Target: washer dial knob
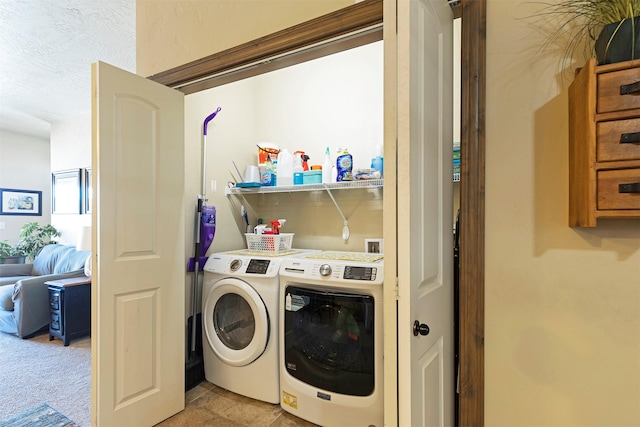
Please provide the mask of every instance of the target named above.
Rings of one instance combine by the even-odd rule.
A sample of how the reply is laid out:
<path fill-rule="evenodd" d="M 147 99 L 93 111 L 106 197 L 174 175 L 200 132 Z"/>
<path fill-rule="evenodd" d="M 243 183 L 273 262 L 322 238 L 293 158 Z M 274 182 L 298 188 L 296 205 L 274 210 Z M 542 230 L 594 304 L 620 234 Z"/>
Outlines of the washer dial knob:
<path fill-rule="evenodd" d="M 320 266 L 319 271 L 320 275 L 324 277 L 326 277 L 330 276 L 332 272 L 332 268 L 331 267 L 329 264 L 324 264 Z"/>

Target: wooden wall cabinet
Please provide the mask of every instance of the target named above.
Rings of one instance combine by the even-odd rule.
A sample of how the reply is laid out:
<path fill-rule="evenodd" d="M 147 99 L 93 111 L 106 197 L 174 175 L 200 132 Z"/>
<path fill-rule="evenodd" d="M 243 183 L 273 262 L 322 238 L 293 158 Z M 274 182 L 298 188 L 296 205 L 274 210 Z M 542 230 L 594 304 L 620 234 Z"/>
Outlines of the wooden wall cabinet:
<path fill-rule="evenodd" d="M 640 218 L 640 60 L 597 66 L 592 58 L 577 74 L 569 89 L 569 226 L 595 227 L 599 218 Z"/>

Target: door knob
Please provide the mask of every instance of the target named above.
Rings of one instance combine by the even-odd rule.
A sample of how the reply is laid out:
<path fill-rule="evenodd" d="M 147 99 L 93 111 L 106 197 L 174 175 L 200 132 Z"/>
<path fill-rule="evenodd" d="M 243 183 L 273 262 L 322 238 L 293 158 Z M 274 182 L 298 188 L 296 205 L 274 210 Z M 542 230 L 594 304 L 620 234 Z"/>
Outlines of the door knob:
<path fill-rule="evenodd" d="M 419 324 L 421 323 L 417 320 L 416 320 L 413 325 L 413 335 L 416 336 L 421 335 L 425 336 L 429 334 L 430 330 L 429 326 L 425 324 Z"/>

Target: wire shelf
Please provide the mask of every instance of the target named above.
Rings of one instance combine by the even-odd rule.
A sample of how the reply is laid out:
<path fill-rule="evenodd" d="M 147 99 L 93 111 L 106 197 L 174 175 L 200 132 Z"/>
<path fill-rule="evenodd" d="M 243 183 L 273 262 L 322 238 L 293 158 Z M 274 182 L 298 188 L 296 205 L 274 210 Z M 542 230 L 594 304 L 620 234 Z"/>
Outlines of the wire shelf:
<path fill-rule="evenodd" d="M 228 187 L 224 190 L 226 195 L 240 195 L 262 193 L 302 192 L 347 189 L 352 189 L 383 188 L 384 183 L 384 179 L 374 179 L 372 180 L 366 180 L 346 181 L 323 184 L 308 184 L 285 186 L 268 186 L 249 188 Z"/>

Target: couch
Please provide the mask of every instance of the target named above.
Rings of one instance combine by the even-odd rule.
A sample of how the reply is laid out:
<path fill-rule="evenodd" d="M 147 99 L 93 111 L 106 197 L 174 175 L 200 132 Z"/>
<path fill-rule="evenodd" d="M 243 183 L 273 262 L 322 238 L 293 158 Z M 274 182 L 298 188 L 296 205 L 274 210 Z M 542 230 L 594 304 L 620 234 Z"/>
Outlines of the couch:
<path fill-rule="evenodd" d="M 51 244 L 44 247 L 36 257 L 32 264 L 0 264 L 0 332 L 15 334 L 23 338 L 31 337 L 37 332 L 48 327 L 50 317 L 48 287 L 44 282 L 48 281 L 83 276 L 85 264 L 90 255 L 90 251 L 77 251 L 74 245 Z"/>

